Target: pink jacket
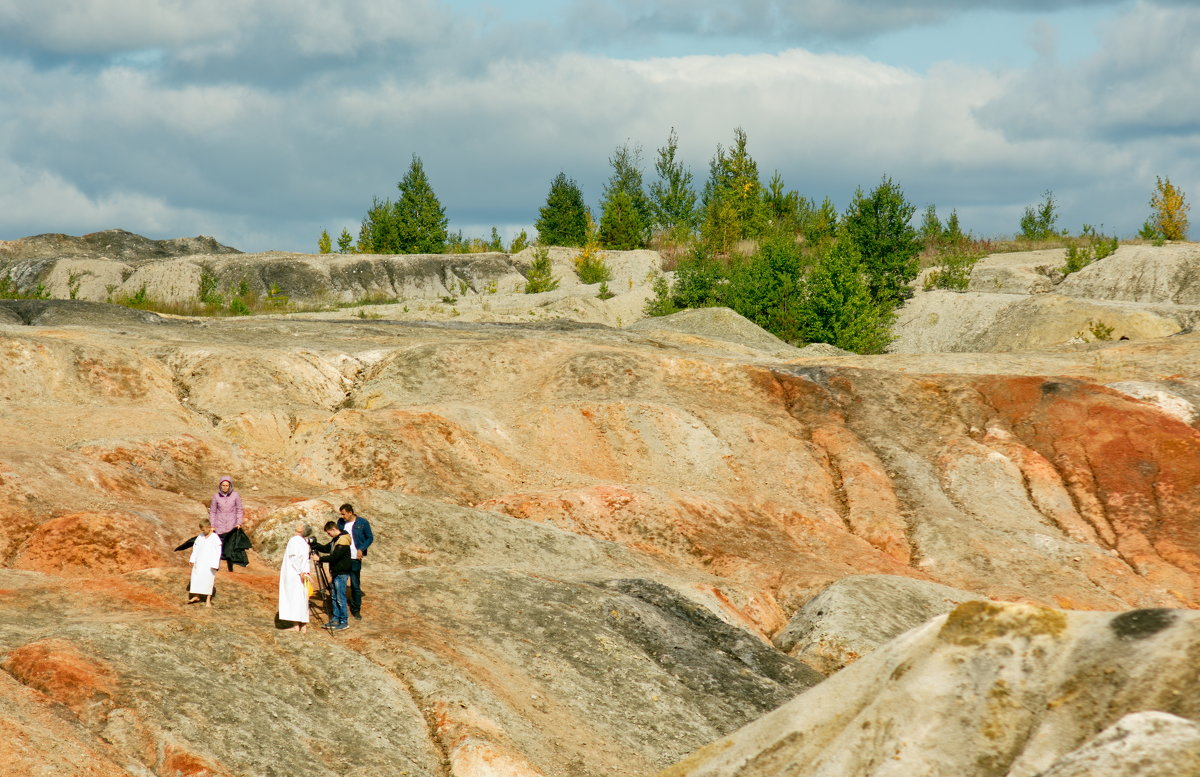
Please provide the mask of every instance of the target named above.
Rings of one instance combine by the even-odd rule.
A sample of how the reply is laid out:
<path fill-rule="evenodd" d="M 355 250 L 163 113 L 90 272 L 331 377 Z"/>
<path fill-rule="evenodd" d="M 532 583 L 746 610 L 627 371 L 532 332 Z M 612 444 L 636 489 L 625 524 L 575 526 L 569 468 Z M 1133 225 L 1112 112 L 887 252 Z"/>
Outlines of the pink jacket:
<path fill-rule="evenodd" d="M 230 491 L 228 495 L 222 495 L 219 486 L 217 492 L 212 498 L 209 509 L 209 519 L 215 531 L 219 534 L 223 534 L 243 524 L 243 508 L 240 496 L 233 488 L 232 479 L 224 476 L 218 483 L 230 482 Z"/>

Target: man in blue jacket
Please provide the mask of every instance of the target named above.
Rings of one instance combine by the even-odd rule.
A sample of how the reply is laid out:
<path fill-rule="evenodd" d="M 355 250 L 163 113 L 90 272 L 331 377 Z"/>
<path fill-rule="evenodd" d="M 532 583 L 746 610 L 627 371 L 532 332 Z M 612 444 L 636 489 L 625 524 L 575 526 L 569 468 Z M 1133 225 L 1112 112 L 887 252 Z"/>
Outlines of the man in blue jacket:
<path fill-rule="evenodd" d="M 374 539 L 370 524 L 365 518 L 356 515 L 352 504 L 346 503 L 339 508 L 340 517 L 337 523 L 338 528 L 348 534 L 351 539 L 351 561 L 348 603 L 351 616 L 357 619 L 361 619 L 360 613 L 362 594 L 360 578 L 361 574 L 362 561 Z"/>

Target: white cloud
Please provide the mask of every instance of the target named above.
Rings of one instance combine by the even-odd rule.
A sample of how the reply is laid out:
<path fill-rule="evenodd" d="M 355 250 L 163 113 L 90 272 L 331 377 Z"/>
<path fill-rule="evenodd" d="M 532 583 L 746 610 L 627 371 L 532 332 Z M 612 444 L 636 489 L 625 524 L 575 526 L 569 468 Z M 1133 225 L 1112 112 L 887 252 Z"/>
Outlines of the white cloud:
<path fill-rule="evenodd" d="M 844 205 L 856 185 L 871 187 L 886 172 L 920 205 L 934 201 L 943 213 L 956 206 L 967 228 L 987 234 L 1013 231 L 1021 208 L 1052 187 L 1064 205 L 1064 224 L 1106 223 L 1129 235 L 1140 225 L 1153 174 L 1168 174 L 1188 192 L 1200 187 L 1196 166 L 1197 64 L 1195 47 L 1185 46 L 1200 30 L 1194 10 L 1144 6 L 1111 33 L 1104 51 L 1083 63 L 1043 63 L 1023 74 L 944 64 L 920 74 L 861 58 L 790 49 L 782 53 L 631 60 L 515 48 L 511 57 L 480 56 L 431 70 L 328 68 L 280 84 L 204 77 L 128 65 L 41 67 L 0 57 L 0 169 L 8 172 L 0 189 L 2 238 L 42 231 L 82 232 L 118 226 L 158 237 L 205 232 L 242 249 L 311 249 L 321 228 L 353 227 L 374 196 L 391 197 L 413 153 L 420 155 L 455 227 L 532 223 L 553 176 L 561 170 L 579 181 L 592 204 L 598 198 L 612 150 L 627 139 L 643 147 L 648 169 L 672 125 L 700 188 L 717 143 L 730 144 L 735 126 L 743 126 L 764 179 L 778 168 L 791 188 Z M 348 11 L 327 14 L 331 33 L 295 47 L 337 52 L 369 26 L 378 40 L 394 40 L 441 23 L 427 5 L 416 4 L 413 26 L 402 29 L 384 19 L 351 19 Z M 300 0 L 298 17 L 274 45 L 312 29 L 324 6 L 313 0 Z M 218 58 L 219 34 L 195 35 L 171 57 Z M 171 26 L 161 21 L 130 41 L 162 44 Z M 253 15 L 279 8 L 272 0 L 249 3 L 250 27 L 263 28 Z M 454 61 L 453 41 L 438 55 Z M 507 28 L 487 46 L 509 41 Z"/>

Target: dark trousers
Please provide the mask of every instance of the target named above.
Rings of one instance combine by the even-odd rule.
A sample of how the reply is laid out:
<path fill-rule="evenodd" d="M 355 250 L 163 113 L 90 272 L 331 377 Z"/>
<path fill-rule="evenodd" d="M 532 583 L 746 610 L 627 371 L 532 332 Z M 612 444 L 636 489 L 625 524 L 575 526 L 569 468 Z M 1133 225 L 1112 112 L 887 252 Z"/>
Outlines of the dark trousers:
<path fill-rule="evenodd" d="M 227 563 L 229 572 L 233 572 L 234 563 L 228 554 L 228 538 L 232 531 L 232 529 L 224 534 L 218 533 L 218 536 L 221 540 L 222 544 L 222 557 Z"/>
<path fill-rule="evenodd" d="M 343 574 L 334 577 L 331 586 L 331 600 L 332 608 L 331 623 L 346 624 L 348 619 L 347 610 L 347 585 L 350 575 Z"/>
<path fill-rule="evenodd" d="M 356 615 L 360 613 L 362 594 L 360 579 L 361 569 L 361 560 L 354 560 L 349 574 L 348 601 L 349 610 L 351 614 Z"/>

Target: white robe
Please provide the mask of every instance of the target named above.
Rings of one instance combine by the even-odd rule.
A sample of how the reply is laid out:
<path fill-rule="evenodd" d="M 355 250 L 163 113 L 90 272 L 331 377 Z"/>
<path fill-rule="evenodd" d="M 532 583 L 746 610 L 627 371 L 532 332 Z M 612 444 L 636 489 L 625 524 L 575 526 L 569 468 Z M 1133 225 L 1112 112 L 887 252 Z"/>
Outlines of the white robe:
<path fill-rule="evenodd" d="M 219 567 L 222 547 L 222 540 L 215 531 L 209 535 L 199 534 L 194 543 L 189 561 L 193 564 L 188 593 L 200 595 L 212 595 L 216 571 Z"/>
<path fill-rule="evenodd" d="M 288 541 L 280 570 L 278 615 L 280 620 L 284 621 L 305 623 L 309 622 L 308 595 L 301 575 L 310 572 L 310 547 L 302 537 L 295 535 Z"/>

